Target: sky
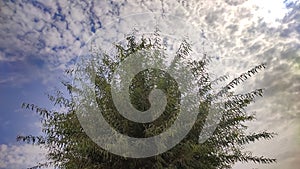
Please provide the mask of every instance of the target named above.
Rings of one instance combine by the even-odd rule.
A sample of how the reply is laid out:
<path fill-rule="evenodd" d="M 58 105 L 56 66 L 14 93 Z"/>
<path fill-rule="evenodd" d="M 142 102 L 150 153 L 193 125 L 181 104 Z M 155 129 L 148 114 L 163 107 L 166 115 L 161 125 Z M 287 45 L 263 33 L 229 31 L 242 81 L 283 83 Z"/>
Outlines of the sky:
<path fill-rule="evenodd" d="M 260 141 L 245 147 L 255 154 L 277 158 L 278 162 L 272 165 L 238 164 L 233 168 L 289 169 L 297 169 L 300 163 L 300 128 L 300 3 L 295 0 L 221 0 L 193 0 L 189 1 L 177 0 L 162 1 L 158 0 L 146 1 L 133 0 L 129 1 L 121 0 L 112 1 L 108 0 L 94 1 L 71 1 L 63 0 L 59 1 L 15 0 L 5 0 L 0 2 L 0 129 L 0 169 L 9 169 L 29 167 L 44 159 L 45 150 L 41 148 L 16 142 L 16 136 L 20 134 L 41 134 L 39 118 L 35 113 L 21 109 L 22 102 L 34 103 L 42 107 L 51 107 L 52 105 L 47 98 L 47 93 L 53 93 L 57 89 L 62 89 L 61 80 L 65 78 L 64 70 L 76 65 L 76 58 L 86 45 L 89 39 L 95 35 L 107 35 L 104 37 L 122 37 L 130 30 L 132 25 L 145 32 L 154 25 L 145 24 L 145 13 L 164 13 L 173 16 L 159 23 L 165 34 L 182 35 L 202 32 L 212 45 L 214 54 L 219 58 L 212 67 L 216 74 L 229 74 L 232 78 L 260 63 L 267 62 L 267 69 L 236 90 L 240 92 L 246 92 L 250 89 L 265 88 L 265 95 L 248 108 L 249 112 L 256 112 L 257 120 L 249 124 L 249 132 L 272 131 L 279 133 L 274 139 L 267 141 Z M 183 22 L 183 27 L 178 24 Z M 123 18 L 121 23 L 119 17 Z M 181 18 L 180 22 L 177 17 Z"/>

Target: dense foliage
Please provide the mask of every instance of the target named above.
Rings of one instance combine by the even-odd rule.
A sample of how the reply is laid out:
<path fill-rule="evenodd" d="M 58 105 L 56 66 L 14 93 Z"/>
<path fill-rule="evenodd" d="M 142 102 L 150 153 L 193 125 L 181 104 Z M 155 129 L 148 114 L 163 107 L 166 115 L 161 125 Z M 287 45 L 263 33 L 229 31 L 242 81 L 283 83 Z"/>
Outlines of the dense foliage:
<path fill-rule="evenodd" d="M 44 136 L 18 136 L 18 140 L 38 145 L 45 146 L 48 150 L 48 163 L 40 164 L 35 168 L 50 165 L 61 168 L 110 169 L 147 168 L 177 168 L 183 169 L 187 168 L 204 169 L 229 168 L 237 162 L 273 163 L 275 159 L 256 156 L 249 152 L 243 151 L 244 145 L 254 142 L 260 139 L 269 139 L 273 137 L 274 133 L 263 132 L 246 134 L 247 127 L 244 122 L 254 120 L 254 114 L 246 113 L 245 108 L 263 93 L 263 89 L 257 89 L 244 94 L 234 94 L 231 90 L 266 66 L 263 64 L 259 65 L 231 81 L 219 91 L 211 91 L 213 85 L 227 80 L 228 76 L 221 76 L 217 79 L 209 78 L 208 68 L 210 61 L 209 57 L 204 54 L 203 59 L 198 61 L 194 60 L 189 60 L 187 65 L 197 80 L 199 94 L 204 98 L 199 104 L 199 114 L 196 123 L 190 132 L 180 143 L 170 150 L 162 154 L 153 157 L 137 159 L 118 156 L 105 151 L 92 141 L 83 130 L 75 113 L 76 103 L 71 96 L 77 92 L 76 87 L 70 82 L 62 82 L 70 93 L 66 97 L 60 92 L 48 98 L 60 109 L 52 111 L 41 108 L 33 104 L 24 103 L 23 107 L 34 111 L 40 115 L 43 126 Z M 155 69 L 147 69 L 136 75 L 130 86 L 130 99 L 135 108 L 141 111 L 147 110 L 150 106 L 148 96 L 152 89 L 159 88 L 165 92 L 168 102 L 164 113 L 152 123 L 135 123 L 121 116 L 114 106 L 110 91 L 110 84 L 113 72 L 119 64 L 131 54 L 140 50 L 155 50 L 160 51 L 164 50 L 158 30 L 153 36 L 139 40 L 133 35 L 127 36 L 127 45 L 116 44 L 117 55 L 111 56 L 95 49 L 91 52 L 100 58 L 95 82 L 97 99 L 99 108 L 110 125 L 120 132 L 135 137 L 147 137 L 156 135 L 171 126 L 178 113 L 180 105 L 180 93 L 176 82 L 168 73 Z M 214 100 L 219 97 L 225 97 L 221 118 L 219 124 L 211 137 L 203 143 L 199 143 L 199 134 L 203 128 L 209 110 L 214 104 Z M 180 69 L 180 62 L 187 58 L 193 48 L 185 39 L 177 50 L 175 58 L 170 62 Z M 90 72 L 87 67 L 82 69 L 88 76 Z M 159 57 L 163 60 L 165 56 L 162 53 Z M 75 71 L 67 71 L 70 75 Z"/>

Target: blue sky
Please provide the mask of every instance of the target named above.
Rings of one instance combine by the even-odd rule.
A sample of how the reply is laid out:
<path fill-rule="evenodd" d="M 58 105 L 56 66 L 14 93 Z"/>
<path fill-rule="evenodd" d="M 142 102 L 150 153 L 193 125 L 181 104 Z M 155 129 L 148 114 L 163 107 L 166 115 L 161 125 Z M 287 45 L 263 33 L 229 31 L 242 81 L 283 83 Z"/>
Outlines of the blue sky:
<path fill-rule="evenodd" d="M 18 168 L 23 164 L 30 166 L 35 163 L 43 150 L 17 143 L 15 137 L 19 134 L 40 134 L 39 118 L 34 113 L 20 109 L 22 102 L 35 103 L 43 107 L 52 107 L 45 93 L 51 93 L 57 88 L 61 88 L 60 81 L 64 76 L 63 72 L 66 68 L 74 66 L 74 59 L 92 36 L 102 31 L 107 25 L 111 25 L 110 36 L 114 36 L 116 32 L 123 35 L 128 30 L 119 23 L 114 23 L 118 18 L 136 13 L 151 12 L 166 12 L 183 18 L 197 29 L 202 29 L 210 40 L 216 47 L 220 59 L 214 71 L 231 74 L 233 77 L 261 62 L 265 62 L 269 65 L 266 71 L 238 91 L 244 91 L 248 88 L 262 87 L 266 89 L 266 96 L 248 109 L 257 112 L 258 120 L 251 125 L 250 131 L 272 130 L 280 134 L 272 141 L 257 144 L 247 147 L 258 154 L 272 155 L 280 160 L 277 164 L 268 167 L 280 169 L 287 166 L 291 169 L 297 169 L 297 161 L 300 157 L 299 135 L 300 131 L 300 106 L 299 102 L 300 82 L 300 27 L 299 2 L 287 0 L 267 1 L 256 0 L 192 1 L 162 1 L 158 0 L 141 2 L 133 0 L 129 2 L 120 0 L 116 1 L 105 0 L 101 1 L 39 1 L 35 0 L 13 1 L 4 0 L 0 2 L 0 134 L 0 168 Z M 173 26 L 170 31 L 177 29 Z M 255 167 L 252 163 L 249 167 Z M 9 154 L 12 158 L 8 159 Z"/>

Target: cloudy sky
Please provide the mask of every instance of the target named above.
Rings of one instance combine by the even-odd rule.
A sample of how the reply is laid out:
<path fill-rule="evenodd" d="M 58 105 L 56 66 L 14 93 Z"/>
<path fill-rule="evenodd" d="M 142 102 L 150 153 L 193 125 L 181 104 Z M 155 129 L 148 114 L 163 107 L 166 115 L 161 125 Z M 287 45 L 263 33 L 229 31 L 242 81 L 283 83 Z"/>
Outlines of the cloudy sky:
<path fill-rule="evenodd" d="M 43 107 L 51 107 L 45 93 L 51 93 L 57 88 L 61 88 L 60 81 L 63 77 L 63 70 L 74 65 L 79 54 L 87 45 L 89 39 L 94 36 L 102 37 L 101 43 L 108 39 L 120 40 L 133 26 L 145 33 L 154 27 L 150 15 L 159 14 L 165 14 L 169 16 L 159 21 L 162 33 L 178 37 L 189 35 L 197 47 L 197 37 L 205 37 L 210 43 L 212 47 L 210 48 L 218 59 L 212 67 L 215 74 L 229 74 L 232 78 L 260 63 L 266 62 L 268 66 L 266 70 L 238 89 L 241 93 L 256 88 L 265 88 L 265 95 L 249 108 L 249 112 L 256 111 L 257 121 L 250 123 L 249 132 L 269 130 L 277 132 L 278 136 L 269 141 L 263 141 L 248 146 L 247 149 L 253 151 L 254 154 L 277 158 L 278 162 L 272 165 L 238 164 L 234 168 L 297 169 L 299 165 L 300 151 L 300 30 L 300 2 L 293 0 L 219 0 L 206 1 L 202 0 L 185 1 L 181 0 L 124 1 L 120 0 L 112 1 L 108 0 L 92 1 L 71 1 L 64 0 L 58 1 L 39 1 L 35 0 L 11 1 L 5 0 L 0 2 L 0 134 L 0 169 L 8 169 L 28 167 L 43 159 L 44 150 L 28 145 L 17 143 L 15 137 L 19 134 L 40 134 L 40 125 L 36 114 L 21 109 L 22 102 L 35 103 Z"/>

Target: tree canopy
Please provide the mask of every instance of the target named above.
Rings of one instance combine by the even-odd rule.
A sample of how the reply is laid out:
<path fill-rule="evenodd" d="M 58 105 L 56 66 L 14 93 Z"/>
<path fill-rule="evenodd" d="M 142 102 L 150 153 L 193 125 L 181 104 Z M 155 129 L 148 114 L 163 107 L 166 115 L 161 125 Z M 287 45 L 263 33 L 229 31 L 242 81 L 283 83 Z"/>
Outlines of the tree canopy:
<path fill-rule="evenodd" d="M 244 150 L 244 145 L 263 139 L 271 139 L 275 134 L 269 132 L 247 133 L 245 122 L 255 120 L 255 115 L 246 112 L 245 108 L 263 94 L 263 89 L 256 89 L 243 94 L 236 94 L 231 90 L 264 68 L 266 64 L 260 64 L 230 81 L 218 91 L 213 91 L 213 85 L 228 80 L 229 76 L 221 76 L 214 80 L 207 71 L 210 64 L 210 58 L 204 52 L 202 60 L 189 60 L 187 56 L 191 53 L 192 47 L 187 40 L 183 40 L 174 58 L 170 63 L 176 69 L 181 70 L 182 60 L 188 60 L 186 64 L 196 80 L 197 91 L 190 91 L 195 92 L 202 98 L 198 105 L 199 114 L 191 130 L 175 147 L 163 153 L 148 158 L 132 158 L 116 155 L 98 146 L 85 132 L 76 113 L 76 101 L 73 96 L 84 91 L 68 81 L 62 82 L 69 92 L 65 95 L 59 91 L 54 95 L 49 95 L 49 99 L 59 108 L 52 110 L 45 109 L 33 104 L 24 103 L 22 107 L 33 110 L 40 115 L 44 135 L 40 136 L 26 135 L 17 137 L 18 140 L 46 147 L 48 151 L 47 155 L 49 162 L 36 165 L 35 168 L 51 165 L 61 168 L 79 168 L 90 169 L 94 168 L 113 169 L 117 168 L 121 169 L 134 168 L 144 169 L 153 168 L 173 168 L 183 169 L 187 168 L 220 169 L 230 168 L 237 162 L 274 163 L 275 159 L 254 155 L 250 152 Z M 107 122 L 117 131 L 132 137 L 141 138 L 151 137 L 163 132 L 172 126 L 180 111 L 182 95 L 176 82 L 172 76 L 166 72 L 156 69 L 146 69 L 135 75 L 130 84 L 129 90 L 131 103 L 138 111 L 146 111 L 152 106 L 148 97 L 153 89 L 161 89 L 166 96 L 167 103 L 164 112 L 155 121 L 148 123 L 136 123 L 125 118 L 119 114 L 113 102 L 111 91 L 111 85 L 113 74 L 121 63 L 134 53 L 144 50 L 150 50 L 158 52 L 156 57 L 163 63 L 165 56 L 163 51 L 166 51 L 158 30 L 152 36 L 139 39 L 133 34 L 126 36 L 126 45 L 115 44 L 116 55 L 112 56 L 95 48 L 90 52 L 98 58 L 97 69 L 91 71 L 89 66 L 81 67 L 80 71 L 88 78 L 94 74 L 95 92 L 97 104 Z M 199 135 L 209 122 L 209 110 L 217 105 L 213 101 L 221 97 L 224 106 L 220 108 L 221 114 L 218 124 L 210 137 L 203 141 L 199 140 Z M 76 70 L 68 70 L 67 74 L 72 74 Z M 150 59 L 144 61 L 150 64 Z"/>

